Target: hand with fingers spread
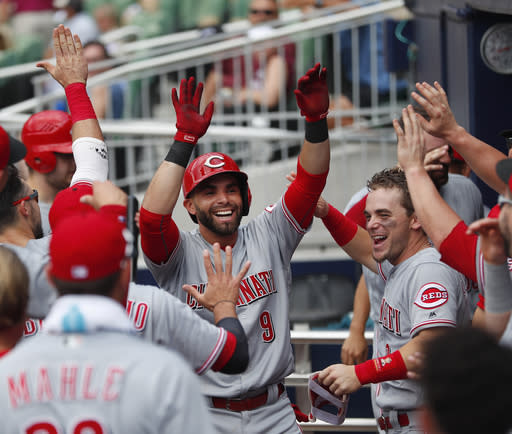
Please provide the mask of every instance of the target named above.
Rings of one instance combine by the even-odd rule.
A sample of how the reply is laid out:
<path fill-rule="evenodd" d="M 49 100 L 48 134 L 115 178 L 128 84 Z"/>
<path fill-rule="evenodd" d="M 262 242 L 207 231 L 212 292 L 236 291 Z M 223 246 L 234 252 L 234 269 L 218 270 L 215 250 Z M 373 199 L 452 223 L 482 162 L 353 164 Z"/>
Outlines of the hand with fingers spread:
<path fill-rule="evenodd" d="M 53 78 L 65 88 L 70 84 L 75 83 L 81 83 L 86 84 L 88 75 L 88 69 L 87 62 L 83 55 L 82 45 L 78 35 L 72 35 L 71 30 L 61 24 L 53 30 L 53 41 L 56 58 L 56 64 L 55 66 L 48 62 L 39 62 L 36 66 L 44 69 L 51 74 Z"/>
<path fill-rule="evenodd" d="M 396 119 L 392 122 L 398 139 L 397 152 L 399 166 L 405 171 L 416 168 L 423 168 L 425 159 L 425 142 L 423 132 L 420 126 L 413 107 L 410 105 L 402 110 L 402 117 L 404 126 L 403 130 Z"/>
<path fill-rule="evenodd" d="M 172 100 L 176 113 L 177 121 L 176 126 L 178 131 L 175 136 L 175 140 L 182 142 L 194 144 L 205 134 L 210 124 L 214 109 L 214 103 L 210 102 L 206 107 L 202 116 L 199 112 L 201 98 L 203 90 L 203 83 L 200 82 L 195 89 L 195 78 L 191 76 L 188 80 L 182 79 L 180 85 L 179 99 L 175 88 L 172 89 Z"/>
<path fill-rule="evenodd" d="M 197 289 L 190 285 L 183 285 L 183 290 L 196 299 L 198 303 L 216 314 L 217 308 L 223 308 L 228 306 L 234 310 L 238 299 L 240 283 L 250 267 L 250 261 L 246 262 L 240 271 L 236 276 L 232 276 L 232 250 L 230 246 L 226 246 L 225 253 L 226 257 L 225 262 L 225 267 L 223 267 L 219 243 L 214 243 L 213 248 L 213 254 L 214 268 L 212 265 L 208 251 L 204 249 L 203 254 L 204 265 L 208 278 L 208 283 L 205 291 L 202 295 Z"/>
<path fill-rule="evenodd" d="M 499 227 L 499 220 L 496 218 L 485 218 L 476 221 L 470 224 L 467 230 L 467 234 L 475 234 L 480 236 L 480 247 L 485 261 L 491 264 L 499 265 L 505 263 L 507 259 L 505 248 L 505 242 Z"/>
<path fill-rule="evenodd" d="M 449 139 L 453 134 L 457 134 L 458 129 L 461 128 L 457 123 L 449 105 L 446 93 L 439 83 L 435 81 L 433 86 L 425 82 L 421 83 L 416 83 L 416 88 L 419 92 L 412 92 L 412 97 L 418 104 L 424 108 L 430 117 L 429 121 L 417 114 L 421 126 L 425 131 L 434 136 Z"/>
<path fill-rule="evenodd" d="M 307 122 L 314 122 L 327 117 L 329 106 L 329 96 L 326 78 L 327 72 L 325 67 L 320 70 L 320 63 L 317 63 L 313 68 L 309 69 L 305 75 L 299 79 L 297 89 L 294 90 L 298 107 L 300 108 L 301 115 L 305 116 Z"/>

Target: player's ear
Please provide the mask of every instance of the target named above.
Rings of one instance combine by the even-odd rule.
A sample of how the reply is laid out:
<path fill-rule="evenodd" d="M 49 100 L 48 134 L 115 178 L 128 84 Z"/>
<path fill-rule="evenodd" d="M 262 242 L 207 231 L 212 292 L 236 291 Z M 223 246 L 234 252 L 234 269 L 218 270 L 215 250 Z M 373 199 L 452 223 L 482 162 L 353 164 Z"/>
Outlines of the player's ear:
<path fill-rule="evenodd" d="M 184 198 L 183 205 L 185 207 L 189 214 L 195 215 L 196 213 L 195 207 L 192 200 L 189 198 L 185 199 Z"/>
<path fill-rule="evenodd" d="M 422 228 L 422 226 L 416 214 L 414 212 L 410 217 L 410 229 L 417 230 L 421 230 Z"/>

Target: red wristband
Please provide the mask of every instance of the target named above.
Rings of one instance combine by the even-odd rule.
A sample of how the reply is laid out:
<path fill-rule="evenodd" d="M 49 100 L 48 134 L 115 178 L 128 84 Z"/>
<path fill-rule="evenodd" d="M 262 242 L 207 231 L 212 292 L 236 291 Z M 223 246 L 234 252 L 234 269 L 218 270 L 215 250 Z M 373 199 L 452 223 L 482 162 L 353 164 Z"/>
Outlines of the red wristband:
<path fill-rule="evenodd" d="M 84 120 L 97 118 L 91 102 L 86 90 L 85 84 L 77 82 L 66 86 L 65 91 L 68 104 L 73 123 Z"/>
<path fill-rule="evenodd" d="M 199 138 L 199 137 L 192 135 L 193 134 L 183 132 L 178 130 L 175 135 L 174 139 L 177 141 L 193 144 L 196 144 Z"/>
<path fill-rule="evenodd" d="M 360 364 L 355 365 L 355 374 L 362 385 L 370 383 L 379 383 L 385 381 L 404 379 L 407 378 L 407 369 L 401 353 L 398 350 L 388 355 L 376 359 L 372 359 Z"/>

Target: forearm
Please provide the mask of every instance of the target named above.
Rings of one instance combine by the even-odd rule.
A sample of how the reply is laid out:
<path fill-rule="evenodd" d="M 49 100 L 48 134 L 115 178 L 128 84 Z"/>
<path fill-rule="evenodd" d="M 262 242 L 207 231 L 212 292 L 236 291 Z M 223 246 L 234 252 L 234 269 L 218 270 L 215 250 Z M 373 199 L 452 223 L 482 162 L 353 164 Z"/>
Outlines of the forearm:
<path fill-rule="evenodd" d="M 461 220 L 460 218 L 443 199 L 426 171 L 423 167 L 409 169 L 405 171 L 408 186 L 413 203 L 415 212 L 419 219 L 423 228 L 438 250 L 442 242 L 450 233 L 453 229 Z"/>
<path fill-rule="evenodd" d="M 485 290 L 485 307 L 487 312 L 498 314 L 508 312 L 512 310 L 512 287 L 509 270 L 507 262 L 500 264 L 492 264 L 484 260 Z"/>
<path fill-rule="evenodd" d="M 370 301 L 367 286 L 363 275 L 362 274 L 358 284 L 354 295 L 353 312 L 353 317 L 350 326 L 350 334 L 354 333 L 364 335 L 367 320 L 368 320 L 370 309 Z"/>
<path fill-rule="evenodd" d="M 346 217 L 330 204 L 328 215 L 322 219 L 325 226 L 330 232 L 332 237 L 343 250 L 356 261 L 366 266 L 376 273 L 378 272 L 376 263 L 372 256 L 371 238 L 366 230 L 358 226 L 351 220 Z"/>
<path fill-rule="evenodd" d="M 71 116 L 73 121 L 72 134 L 73 141 L 81 137 L 91 137 L 103 141 L 104 138 L 90 99 L 86 91 L 85 84 L 76 82 L 66 86 L 65 91 Z"/>
<path fill-rule="evenodd" d="M 321 174 L 326 172 L 329 170 L 330 158 L 330 144 L 328 136 L 328 132 L 326 119 L 321 119 L 315 122 L 306 122 L 306 138 L 303 144 L 299 158 L 300 163 L 305 170 L 312 174 Z"/>
<path fill-rule="evenodd" d="M 441 254 L 441 260 L 467 277 L 475 283 L 477 280 L 476 264 L 477 246 L 477 241 L 478 237 L 475 235 L 469 235 L 466 233 L 467 229 L 467 225 L 461 220 L 441 243 L 438 249 Z"/>
<path fill-rule="evenodd" d="M 228 374 L 236 374 L 245 371 L 249 362 L 248 344 L 246 335 L 241 324 L 237 318 L 228 317 L 221 320 L 216 325 L 224 328 L 228 333 L 227 343 L 217 361 L 212 368 L 212 370 L 222 372 Z"/>
<path fill-rule="evenodd" d="M 143 199 L 142 206 L 147 210 L 155 214 L 170 215 L 173 211 L 179 196 L 180 190 L 185 168 L 175 163 L 167 161 L 163 161 L 153 177 Z"/>
<path fill-rule="evenodd" d="M 456 130 L 448 135 L 447 140 L 465 160 L 476 174 L 480 178 L 487 184 L 496 191 L 501 194 L 505 192 L 507 187 L 505 183 L 497 176 L 495 168 L 498 161 L 508 157 L 500 151 L 468 133 L 465 129 L 459 126 Z"/>

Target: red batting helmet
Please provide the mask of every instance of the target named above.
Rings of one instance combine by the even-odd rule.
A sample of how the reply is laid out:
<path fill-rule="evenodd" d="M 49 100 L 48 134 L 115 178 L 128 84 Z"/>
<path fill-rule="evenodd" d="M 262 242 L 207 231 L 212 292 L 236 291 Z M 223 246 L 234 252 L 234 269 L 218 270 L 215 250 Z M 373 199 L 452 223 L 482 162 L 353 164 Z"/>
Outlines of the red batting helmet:
<path fill-rule="evenodd" d="M 242 215 L 248 215 L 250 205 L 252 196 L 247 181 L 247 174 L 241 171 L 236 163 L 232 158 L 225 154 L 217 152 L 211 152 L 202 155 L 193 160 L 187 167 L 184 175 L 182 187 L 184 197 L 188 198 L 196 187 L 202 182 L 216 175 L 226 173 L 235 175 L 239 179 L 243 204 L 242 211 Z M 197 224 L 197 219 L 195 215 L 190 215 L 193 221 Z"/>
<path fill-rule="evenodd" d="M 72 153 L 72 138 L 71 133 L 72 123 L 71 116 L 63 111 L 55 110 L 47 110 L 32 115 L 25 123 L 22 130 L 22 141 L 25 145 L 27 149 L 27 153 L 25 159 L 29 167 L 41 173 L 48 173 L 53 171 L 56 166 L 56 158 L 54 153 Z"/>

